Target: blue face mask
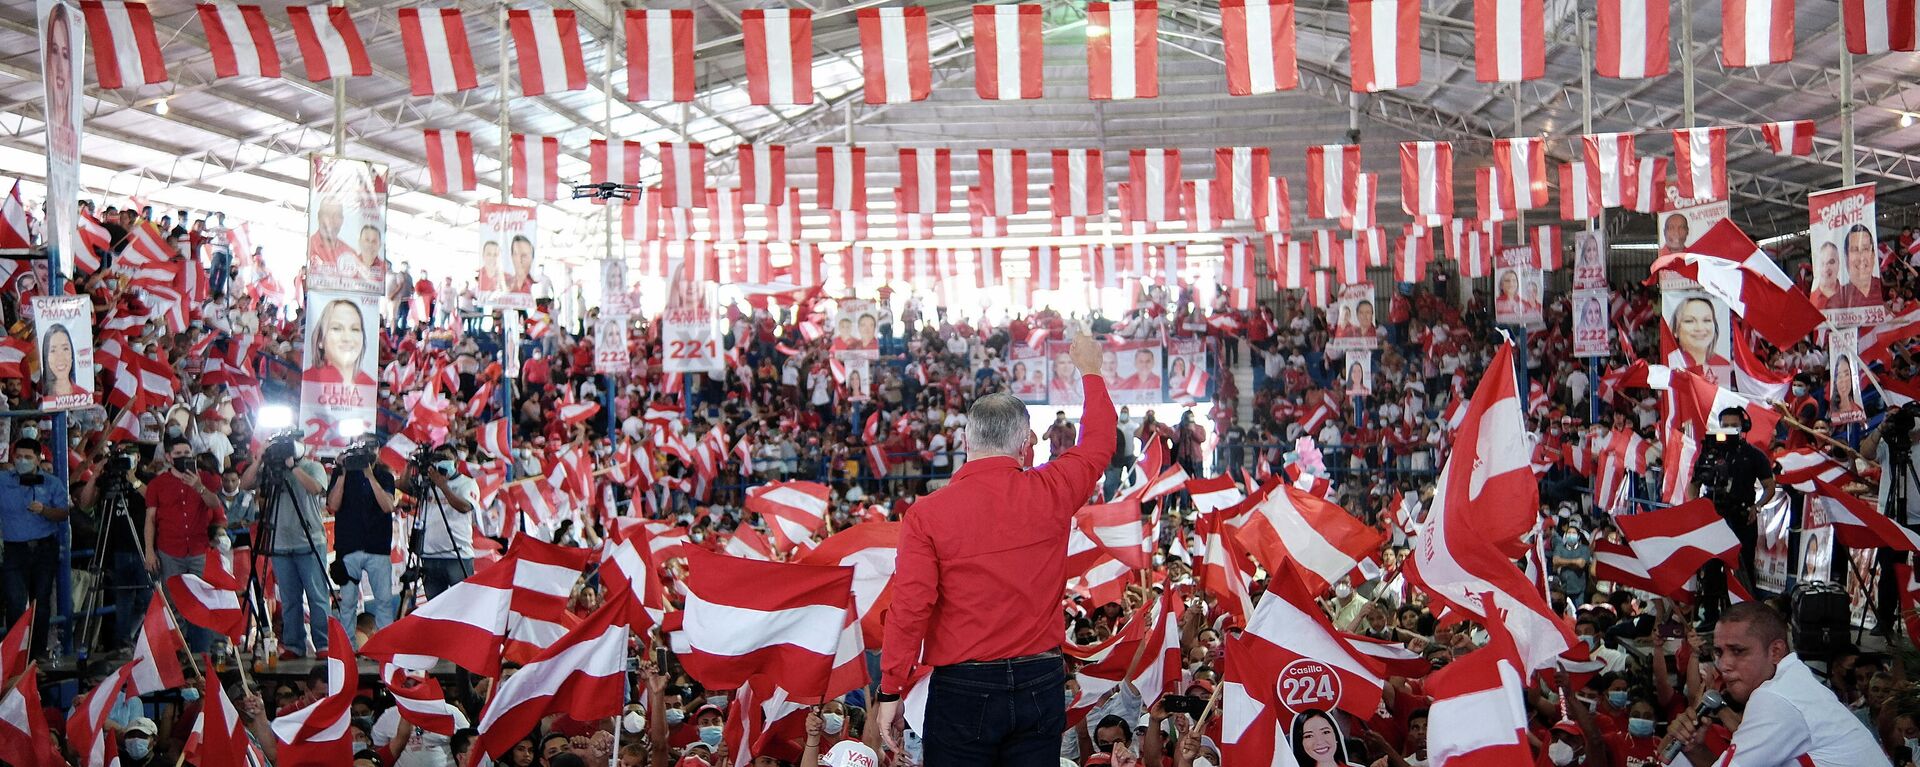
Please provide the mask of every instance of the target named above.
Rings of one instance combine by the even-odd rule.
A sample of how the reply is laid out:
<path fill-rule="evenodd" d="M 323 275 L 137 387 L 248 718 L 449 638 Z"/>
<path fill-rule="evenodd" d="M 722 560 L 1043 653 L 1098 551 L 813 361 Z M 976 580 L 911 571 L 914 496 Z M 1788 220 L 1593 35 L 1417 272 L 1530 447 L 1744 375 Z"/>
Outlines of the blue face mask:
<path fill-rule="evenodd" d="M 722 738 L 723 727 L 719 725 L 700 726 L 698 734 L 701 741 L 711 747 L 718 747 Z"/>
<path fill-rule="evenodd" d="M 129 738 L 123 742 L 128 756 L 134 759 L 144 759 L 151 754 L 151 740 L 146 738 Z"/>
<path fill-rule="evenodd" d="M 1635 737 L 1649 737 L 1654 734 L 1655 724 L 1653 720 L 1641 718 L 1629 718 L 1628 723 L 1628 733 Z"/>
<path fill-rule="evenodd" d="M 200 690 L 190 686 L 181 689 L 181 696 L 184 701 L 189 703 L 194 702 L 200 699 Z"/>
<path fill-rule="evenodd" d="M 1622 691 L 1616 690 L 1607 692 L 1607 701 L 1609 705 L 1615 708 L 1625 708 L 1629 702 L 1629 695 L 1627 691 Z"/>
<path fill-rule="evenodd" d="M 667 709 L 664 714 L 665 721 L 671 726 L 678 726 L 683 723 L 686 717 L 685 711 L 678 709 Z"/>
<path fill-rule="evenodd" d="M 454 473 L 455 469 L 455 462 L 451 461 L 442 461 L 435 464 L 435 468 L 443 475 L 451 477 Z"/>

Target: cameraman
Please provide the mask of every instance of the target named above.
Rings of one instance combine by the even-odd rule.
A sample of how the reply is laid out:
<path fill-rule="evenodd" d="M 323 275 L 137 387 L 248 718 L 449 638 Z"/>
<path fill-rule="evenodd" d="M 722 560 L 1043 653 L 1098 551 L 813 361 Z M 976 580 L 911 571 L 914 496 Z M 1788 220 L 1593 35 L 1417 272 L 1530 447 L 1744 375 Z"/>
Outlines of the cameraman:
<path fill-rule="evenodd" d="M 329 637 L 328 620 L 331 592 L 326 565 L 327 543 L 323 524 L 321 499 L 325 490 L 325 469 L 317 462 L 301 456 L 297 443 L 278 441 L 263 445 L 240 478 L 240 488 L 254 490 L 260 499 L 274 498 L 272 509 L 261 509 L 255 540 L 264 538 L 276 582 L 281 611 L 281 659 L 301 658 L 309 637 L 316 655 L 326 653 Z M 309 636 L 303 639 L 303 623 Z"/>
<path fill-rule="evenodd" d="M 1920 405 L 1909 404 L 1887 413 L 1880 426 L 1863 438 L 1860 444 L 1860 455 L 1870 455 L 1881 468 L 1878 493 L 1882 514 L 1910 529 L 1920 529 L 1920 452 L 1915 449 L 1915 438 L 1920 435 Z M 1904 552 L 1884 547 L 1880 552 L 1880 580 L 1875 602 L 1878 613 L 1877 633 L 1890 632 L 1896 621 L 1895 614 L 1900 601 L 1893 565 L 1907 563 Z"/>
<path fill-rule="evenodd" d="M 1728 407 L 1718 413 L 1718 425 L 1704 442 L 1694 467 L 1688 495 L 1689 500 L 1705 497 L 1712 501 L 1718 513 L 1734 532 L 1741 545 L 1739 571 L 1734 575 L 1752 593 L 1754 581 L 1754 555 L 1757 545 L 1757 508 L 1771 503 L 1777 491 L 1772 460 L 1743 437 L 1751 424 L 1743 408 Z M 1724 599 L 1724 590 L 1711 589 L 1710 578 L 1703 578 L 1703 598 L 1712 591 Z M 1711 598 L 1707 598 L 1709 617 L 1719 614 Z M 1757 501 L 1754 493 L 1756 485 L 1764 489 Z"/>
<path fill-rule="evenodd" d="M 0 559 L 0 592 L 4 593 L 5 622 L 9 625 L 23 613 L 31 602 L 39 602 L 31 630 L 33 657 L 41 658 L 47 646 L 54 605 L 52 599 L 61 550 L 58 535 L 71 509 L 66 489 L 54 476 L 42 472 L 40 442 L 24 437 L 13 444 L 13 471 L 0 475 L 0 533 L 4 533 L 4 557 Z"/>
<path fill-rule="evenodd" d="M 430 452 L 426 466 L 416 462 L 409 471 L 407 485 L 409 493 L 420 499 L 420 532 L 418 552 L 423 572 L 425 594 L 431 599 L 472 574 L 473 511 L 478 507 L 478 486 L 476 480 L 458 472 L 454 455 L 447 447 L 442 446 Z"/>
<path fill-rule="evenodd" d="M 337 544 L 340 551 L 342 590 L 337 615 L 343 626 L 354 626 L 361 609 L 361 583 L 371 588 L 376 630 L 392 622 L 395 608 L 392 590 L 392 516 L 395 506 L 395 478 L 389 469 L 374 458 L 373 443 L 362 442 L 339 457 L 328 491 L 327 507 L 335 518 Z"/>

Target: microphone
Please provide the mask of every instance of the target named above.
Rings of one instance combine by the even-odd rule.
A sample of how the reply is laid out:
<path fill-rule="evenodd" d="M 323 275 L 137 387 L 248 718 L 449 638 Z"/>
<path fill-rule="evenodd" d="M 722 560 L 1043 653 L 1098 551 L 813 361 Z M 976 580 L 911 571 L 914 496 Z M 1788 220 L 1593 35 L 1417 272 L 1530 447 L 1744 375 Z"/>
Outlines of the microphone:
<path fill-rule="evenodd" d="M 1696 721 L 1702 720 L 1725 706 L 1719 691 L 1709 689 L 1703 695 L 1695 711 Z M 1662 763 L 1672 763 L 1685 746 L 1684 742 L 1677 738 L 1669 741 L 1662 753 Z"/>

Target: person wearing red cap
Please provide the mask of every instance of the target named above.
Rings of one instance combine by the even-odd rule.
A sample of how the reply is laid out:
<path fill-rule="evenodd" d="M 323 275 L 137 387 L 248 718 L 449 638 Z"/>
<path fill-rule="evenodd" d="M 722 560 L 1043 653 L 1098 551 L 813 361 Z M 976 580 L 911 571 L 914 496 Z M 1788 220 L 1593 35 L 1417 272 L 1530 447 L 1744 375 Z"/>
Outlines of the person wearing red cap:
<path fill-rule="evenodd" d="M 1026 767 L 1055 766 L 1065 723 L 1065 672 L 1060 647 L 1066 638 L 1058 603 L 1066 581 L 1065 549 L 1074 514 L 1095 489 L 1114 450 L 1116 414 L 1100 372 L 1101 348 L 1090 333 L 1073 338 L 1069 354 L 1082 379 L 1085 406 L 1079 443 L 1037 469 L 1026 470 L 1018 456 L 1030 450 L 1034 437 L 1026 405 L 1004 391 L 980 398 L 969 409 L 966 436 L 967 463 L 946 486 L 917 502 L 902 531 L 884 651 L 877 722 L 889 747 L 898 748 L 899 695 L 931 668 L 923 738 L 926 767 L 990 764 Z"/>

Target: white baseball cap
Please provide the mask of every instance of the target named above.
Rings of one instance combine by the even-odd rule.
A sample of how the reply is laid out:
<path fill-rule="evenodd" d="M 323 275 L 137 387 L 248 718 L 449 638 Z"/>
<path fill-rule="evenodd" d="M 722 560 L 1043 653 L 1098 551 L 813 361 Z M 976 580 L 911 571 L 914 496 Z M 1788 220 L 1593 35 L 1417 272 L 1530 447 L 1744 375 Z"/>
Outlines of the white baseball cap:
<path fill-rule="evenodd" d="M 847 740 L 837 743 L 821 760 L 821 764 L 831 767 L 879 767 L 879 758 L 872 749 L 860 742 Z"/>

